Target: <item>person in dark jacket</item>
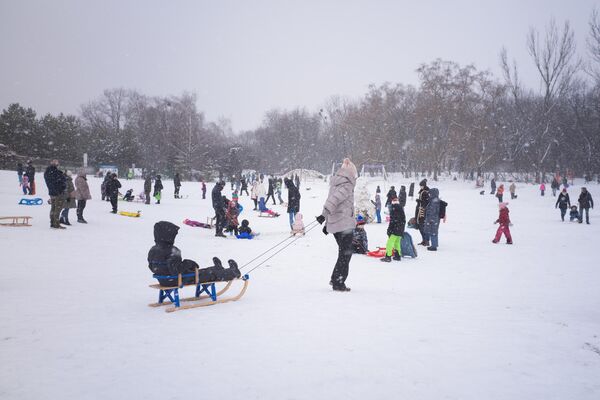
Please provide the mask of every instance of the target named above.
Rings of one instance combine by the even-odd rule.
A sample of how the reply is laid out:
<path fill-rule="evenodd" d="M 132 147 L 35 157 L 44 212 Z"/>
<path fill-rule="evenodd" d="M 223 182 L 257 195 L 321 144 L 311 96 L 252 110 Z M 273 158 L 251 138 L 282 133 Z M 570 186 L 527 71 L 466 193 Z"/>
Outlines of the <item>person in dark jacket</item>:
<path fill-rule="evenodd" d="M 391 206 L 390 208 L 392 198 L 396 197 L 397 199 L 397 194 L 395 190 L 395 186 L 391 186 L 386 196 L 386 200 L 385 207 L 389 209 L 387 210 L 390 211 L 391 210 Z"/>
<path fill-rule="evenodd" d="M 391 199 L 390 216 L 390 221 L 387 230 L 388 240 L 386 244 L 386 255 L 380 260 L 383 262 L 391 262 L 393 253 L 395 261 L 401 261 L 401 242 L 405 227 L 406 219 L 404 211 L 400 205 L 399 198 L 395 197 Z"/>
<path fill-rule="evenodd" d="M 428 251 L 437 251 L 438 243 L 438 238 L 440 219 L 445 218 L 445 212 L 447 203 L 439 199 L 439 192 L 437 188 L 431 188 L 429 192 L 429 200 L 425 211 L 424 230 L 431 242 L 431 246 L 426 247 Z"/>
<path fill-rule="evenodd" d="M 154 186 L 154 189 L 153 196 L 156 200 L 156 204 L 160 204 L 161 196 L 161 192 L 164 188 L 161 180 L 161 175 L 156 175 Z"/>
<path fill-rule="evenodd" d="M 415 213 L 415 220 L 422 237 L 422 242 L 418 245 L 429 246 L 429 238 L 424 230 L 425 216 L 425 212 L 427 205 L 429 201 L 429 189 L 427 185 L 427 179 L 423 179 L 419 184 L 420 188 L 416 202 L 417 202 Z"/>
<path fill-rule="evenodd" d="M 60 214 L 59 223 L 69 226 L 71 225 L 69 221 L 69 210 L 72 208 L 77 208 L 75 187 L 73 182 L 71 170 L 65 173 L 66 179 L 66 188 L 63 194 L 64 197 L 63 208 Z"/>
<path fill-rule="evenodd" d="M 563 189 L 559 195 L 557 201 L 555 205 L 555 208 L 559 208 L 560 210 L 561 215 L 561 219 L 564 223 L 564 218 L 566 214 L 567 209 L 571 207 L 571 205 L 569 195 L 566 188 L 563 188 Z M 556 179 L 553 180 L 556 181 Z"/>
<path fill-rule="evenodd" d="M 102 201 L 109 201 L 109 196 L 107 195 L 106 186 L 110 179 L 111 179 L 112 173 L 110 172 L 106 172 L 103 181 L 101 185 L 101 197 Z"/>
<path fill-rule="evenodd" d="M 65 200 L 64 195 L 66 188 L 66 177 L 58 168 L 59 163 L 58 160 L 54 159 L 47 168 L 44 174 L 44 178 L 47 186 L 50 197 L 51 210 L 50 211 L 50 224 L 51 228 L 60 229 L 67 229 L 60 225 L 59 217 Z"/>
<path fill-rule="evenodd" d="M 202 195 L 202 199 L 205 199 L 206 197 L 206 193 L 207 189 L 206 184 L 204 181 L 202 181 L 201 186 Z"/>
<path fill-rule="evenodd" d="M 300 211 L 300 201 L 301 195 L 298 189 L 290 178 L 285 178 L 284 183 L 288 191 L 288 203 L 287 210 L 289 217 L 290 228 L 292 228 L 295 219 L 295 215 Z"/>
<path fill-rule="evenodd" d="M 400 185 L 400 190 L 398 194 L 398 198 L 400 206 L 404 209 L 404 208 L 406 205 L 407 194 L 406 193 L 406 188 L 404 185 Z"/>
<path fill-rule="evenodd" d="M 273 201 L 273 205 L 276 205 L 276 201 L 274 196 L 275 184 L 274 180 L 273 178 L 269 178 L 268 181 L 268 189 L 267 196 L 265 200 L 265 203 L 267 203 L 270 197 L 271 197 Z"/>
<path fill-rule="evenodd" d="M 29 160 L 27 163 L 27 166 L 25 170 L 25 174 L 28 178 L 30 187 L 29 192 L 30 195 L 34 195 L 36 194 L 35 175 L 35 168 L 32 164 L 32 161 Z"/>
<path fill-rule="evenodd" d="M 297 189 L 300 190 L 301 181 L 299 175 L 297 174 L 295 174 L 294 183 Z"/>
<path fill-rule="evenodd" d="M 151 175 L 146 175 L 144 182 L 144 190 L 145 200 L 145 204 L 150 204 L 150 195 L 152 188 L 152 180 Z"/>
<path fill-rule="evenodd" d="M 115 214 L 117 213 L 118 205 L 118 200 L 119 188 L 121 188 L 121 184 L 118 179 L 116 173 L 108 173 L 111 175 L 106 185 L 106 194 L 110 201 L 112 208 L 112 213 Z"/>
<path fill-rule="evenodd" d="M 578 199 L 579 207 L 579 223 L 583 223 L 583 215 L 585 210 L 586 216 L 586 224 L 590 224 L 589 219 L 589 209 L 594 207 L 593 199 L 590 193 L 588 192 L 586 187 L 582 187 L 580 195 Z"/>
<path fill-rule="evenodd" d="M 154 238 L 155 244 L 150 250 L 147 257 L 149 269 L 156 275 L 169 276 L 175 276 L 179 274 L 190 274 L 195 273 L 198 269 L 198 277 L 200 282 L 227 281 L 239 278 L 241 274 L 236 263 L 233 259 L 228 261 L 229 267 L 228 269 L 223 268 L 221 261 L 215 257 L 213 259 L 214 266 L 199 270 L 198 264 L 192 260 L 186 259 L 182 261 L 181 251 L 173 244 L 178 233 L 179 227 L 171 222 L 161 221 L 154 224 Z M 170 287 L 178 285 L 177 278 L 165 278 L 158 281 L 161 285 Z M 192 284 L 195 280 L 195 276 L 183 278 L 183 284 Z"/>
<path fill-rule="evenodd" d="M 174 198 L 178 199 L 180 197 L 179 193 L 181 185 L 181 181 L 179 173 L 176 173 L 174 177 Z"/>
<path fill-rule="evenodd" d="M 495 178 L 496 177 L 492 178 L 490 183 L 491 187 L 490 195 L 491 193 L 492 195 L 496 193 L 496 182 Z"/>
<path fill-rule="evenodd" d="M 353 252 L 359 254 L 365 254 L 369 252 L 368 247 L 368 238 L 366 230 L 364 228 L 366 222 L 362 215 L 358 215 L 356 219 L 356 227 L 354 227 L 352 244 L 353 248 Z"/>
<path fill-rule="evenodd" d="M 244 192 L 245 192 L 248 197 L 249 195 L 247 187 L 247 181 L 245 176 L 242 176 L 241 181 L 240 179 L 241 185 L 241 187 L 239 195 L 241 196 Z"/>
<path fill-rule="evenodd" d="M 212 202 L 213 208 L 215 212 L 216 218 L 216 231 L 215 236 L 220 237 L 227 237 L 223 234 L 223 230 L 225 225 L 225 206 L 221 192 L 225 185 L 225 181 L 220 181 L 216 183 L 216 184 L 211 193 L 212 197 Z"/>

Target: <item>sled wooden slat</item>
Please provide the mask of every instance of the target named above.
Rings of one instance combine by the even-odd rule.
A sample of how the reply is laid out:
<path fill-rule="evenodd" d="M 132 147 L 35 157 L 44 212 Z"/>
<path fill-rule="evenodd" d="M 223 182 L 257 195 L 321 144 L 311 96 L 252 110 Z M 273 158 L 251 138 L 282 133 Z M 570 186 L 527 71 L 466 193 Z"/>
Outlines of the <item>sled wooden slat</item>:
<path fill-rule="evenodd" d="M 0 226 L 22 227 L 23 226 L 33 226 L 28 221 L 34 217 L 28 216 L 9 216 L 7 217 L 0 217 Z M 5 221 L 12 221 L 10 222 L 3 222 Z"/>

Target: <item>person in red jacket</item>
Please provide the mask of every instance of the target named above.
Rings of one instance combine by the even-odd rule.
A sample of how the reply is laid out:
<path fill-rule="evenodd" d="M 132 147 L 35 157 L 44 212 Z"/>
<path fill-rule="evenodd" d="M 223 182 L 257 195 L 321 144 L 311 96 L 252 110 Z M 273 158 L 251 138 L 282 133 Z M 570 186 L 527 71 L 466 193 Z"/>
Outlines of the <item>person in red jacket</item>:
<path fill-rule="evenodd" d="M 509 226 L 513 225 L 512 224 L 509 215 L 509 211 L 507 207 L 508 203 L 502 202 L 499 205 L 499 218 L 493 224 L 499 223 L 500 225 L 497 230 L 495 237 L 492 241 L 494 243 L 498 243 L 503 232 L 507 240 L 507 244 L 513 244 Z"/>

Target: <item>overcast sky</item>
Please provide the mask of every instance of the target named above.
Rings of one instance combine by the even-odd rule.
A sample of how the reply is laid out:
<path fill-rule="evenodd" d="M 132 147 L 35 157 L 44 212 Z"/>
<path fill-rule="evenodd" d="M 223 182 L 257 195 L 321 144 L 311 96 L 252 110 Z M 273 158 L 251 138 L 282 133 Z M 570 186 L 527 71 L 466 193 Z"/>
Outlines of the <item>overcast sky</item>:
<path fill-rule="evenodd" d="M 417 84 L 416 67 L 439 57 L 498 73 L 498 55 L 503 45 L 520 65 L 525 82 L 533 88 L 538 88 L 538 79 L 526 50 L 525 38 L 530 25 L 542 30 L 553 16 L 560 23 L 568 19 L 575 30 L 580 54 L 584 55 L 589 16 L 599 1 L 581 0 L 501 0 L 313 1 L 235 1 L 103 0 L 99 1 L 25 0 L 0 0 L 0 109 L 15 101 L 34 109 L 39 113 L 78 113 L 81 104 L 99 96 L 104 89 L 122 87 L 136 89 L 147 95 L 177 95 L 185 91 L 196 92 L 199 107 L 210 121 L 222 116 L 231 119 L 235 131 L 257 128 L 268 109 L 304 106 L 310 111 L 316 110 L 332 95 L 357 97 L 365 93 L 370 83 L 395 82 Z"/>

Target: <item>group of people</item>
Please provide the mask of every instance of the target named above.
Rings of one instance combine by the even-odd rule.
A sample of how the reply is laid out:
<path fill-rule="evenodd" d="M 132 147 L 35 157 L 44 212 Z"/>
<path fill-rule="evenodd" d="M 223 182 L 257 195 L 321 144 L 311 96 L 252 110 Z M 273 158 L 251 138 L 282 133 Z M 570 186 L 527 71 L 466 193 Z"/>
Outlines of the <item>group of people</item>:
<path fill-rule="evenodd" d="M 50 227 L 54 229 L 67 229 L 62 225 L 71 225 L 69 221 L 69 210 L 76 207 L 77 222 L 82 223 L 87 223 L 83 216 L 87 201 L 91 199 L 91 195 L 87 181 L 85 169 L 80 169 L 74 183 L 71 171 L 64 171 L 60 169 L 58 160 L 52 160 L 50 164 L 45 170 L 44 177 L 50 197 Z"/>
<path fill-rule="evenodd" d="M 570 198 L 566 188 L 563 188 L 559 195 L 554 207 L 560 209 L 561 220 L 564 222 L 567 209 L 570 209 L 569 216 L 571 222 L 576 221 L 583 224 L 584 213 L 585 215 L 586 224 L 590 224 L 589 219 L 589 209 L 594 207 L 594 205 L 592 196 L 586 187 L 582 187 L 581 192 L 578 198 L 579 210 L 577 205 L 571 204 Z"/>

